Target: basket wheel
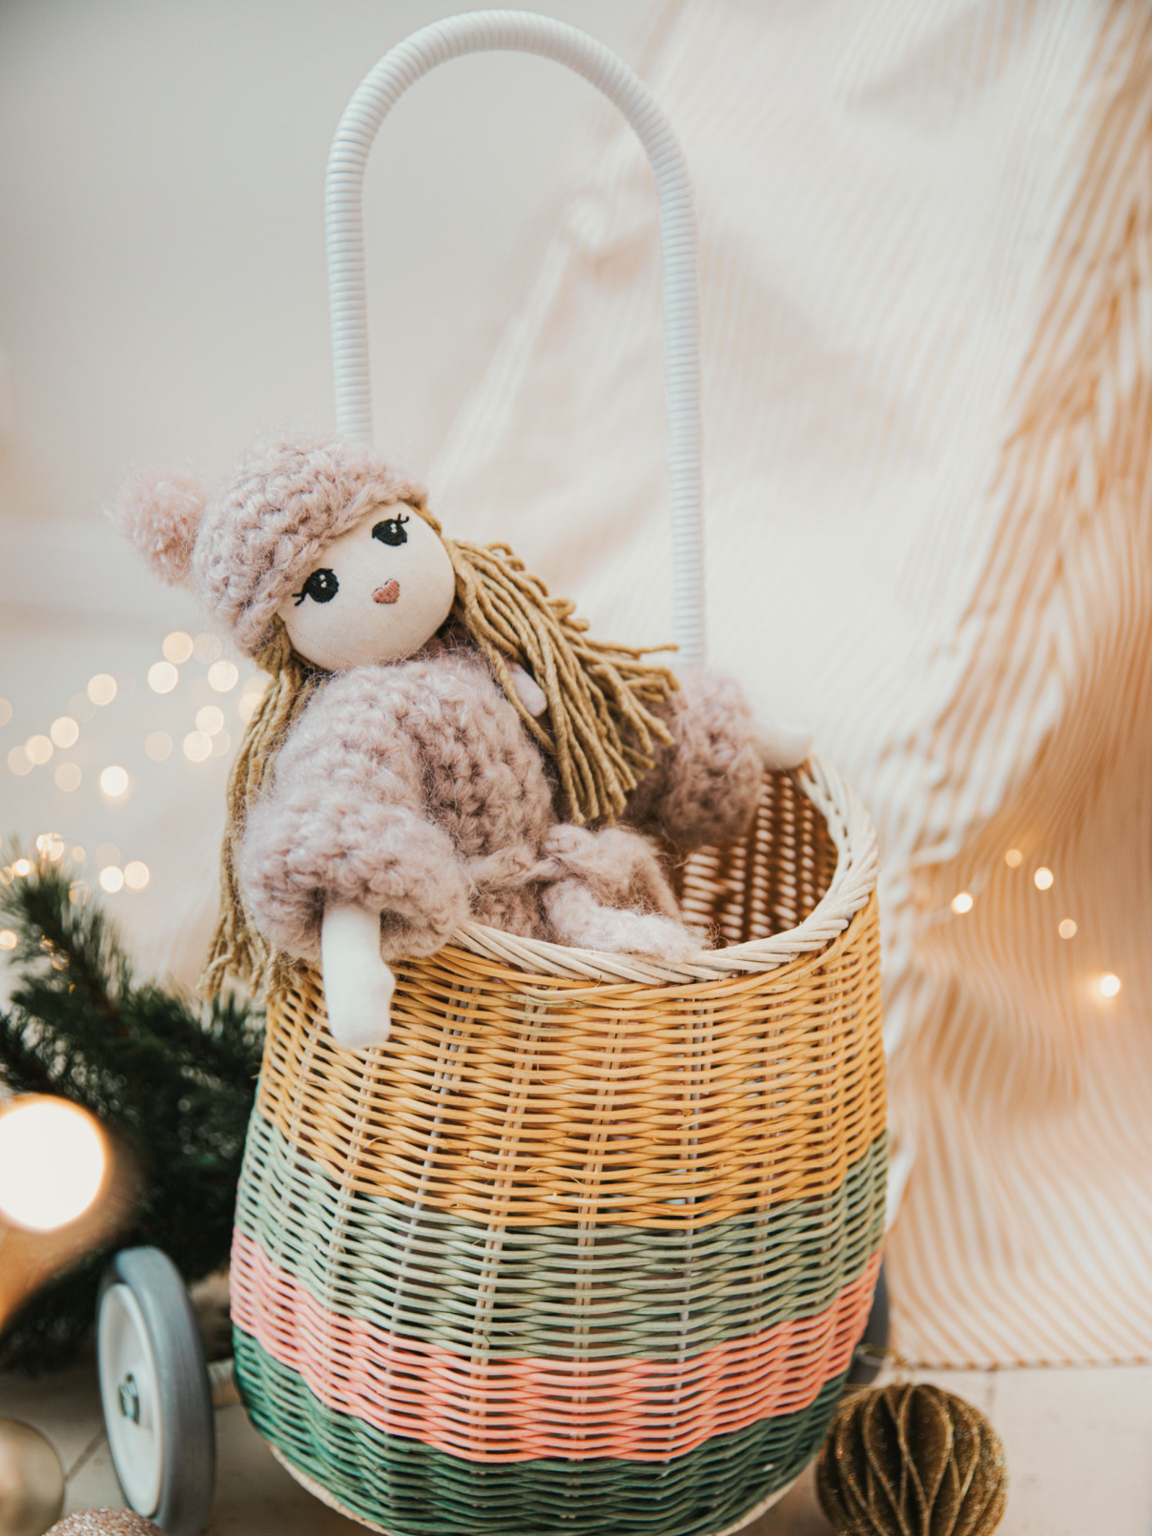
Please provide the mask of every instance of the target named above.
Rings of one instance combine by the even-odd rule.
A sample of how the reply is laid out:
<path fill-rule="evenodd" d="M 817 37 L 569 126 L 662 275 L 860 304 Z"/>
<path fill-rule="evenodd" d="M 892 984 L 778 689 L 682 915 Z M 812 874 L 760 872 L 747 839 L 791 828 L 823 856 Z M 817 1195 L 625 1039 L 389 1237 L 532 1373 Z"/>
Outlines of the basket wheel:
<path fill-rule="evenodd" d="M 113 1464 L 127 1504 L 171 1536 L 199 1536 L 208 1518 L 215 1480 L 215 1430 L 211 1393 L 201 1340 L 187 1291 L 173 1262 L 158 1248 L 142 1247 L 120 1251 L 104 1275 L 98 1301 L 98 1367 L 103 1410 Z"/>
<path fill-rule="evenodd" d="M 879 1271 L 872 1306 L 862 1335 L 854 1351 L 846 1385 L 853 1386 L 867 1386 L 875 1379 L 884 1363 L 888 1347 L 890 1330 L 889 1299 L 885 1268 L 882 1261 Z"/>

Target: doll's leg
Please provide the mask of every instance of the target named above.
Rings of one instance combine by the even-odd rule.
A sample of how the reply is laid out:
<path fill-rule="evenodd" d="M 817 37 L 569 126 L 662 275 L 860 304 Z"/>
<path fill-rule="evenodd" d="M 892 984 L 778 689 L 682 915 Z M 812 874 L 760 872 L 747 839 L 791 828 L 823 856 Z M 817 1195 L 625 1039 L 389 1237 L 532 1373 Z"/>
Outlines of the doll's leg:
<path fill-rule="evenodd" d="M 682 923 L 661 914 L 608 905 L 599 899 L 583 879 L 571 878 L 558 881 L 546 888 L 543 894 L 543 903 L 558 941 L 572 946 L 614 953 L 638 953 L 673 962 L 683 960 L 701 948 L 701 938 Z"/>

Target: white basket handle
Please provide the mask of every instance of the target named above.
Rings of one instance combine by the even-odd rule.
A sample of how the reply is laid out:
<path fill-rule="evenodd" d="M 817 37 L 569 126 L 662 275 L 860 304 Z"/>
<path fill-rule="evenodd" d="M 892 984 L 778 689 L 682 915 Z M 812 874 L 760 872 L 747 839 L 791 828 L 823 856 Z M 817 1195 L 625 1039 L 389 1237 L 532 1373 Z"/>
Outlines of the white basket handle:
<path fill-rule="evenodd" d="M 474 51 L 515 50 L 549 57 L 581 74 L 614 102 L 635 130 L 652 164 L 660 200 L 664 288 L 665 356 L 672 528 L 674 636 L 684 663 L 701 662 L 704 655 L 704 589 L 697 238 L 692 192 L 682 152 L 665 116 L 640 78 L 604 45 L 583 32 L 551 18 L 530 12 L 490 9 L 441 20 L 414 33 L 390 50 L 364 78 L 345 110 L 332 143 L 326 176 L 325 209 L 337 424 L 342 433 L 369 444 L 373 440 L 362 219 L 363 179 L 368 155 L 382 121 L 407 89 L 435 66 Z"/>

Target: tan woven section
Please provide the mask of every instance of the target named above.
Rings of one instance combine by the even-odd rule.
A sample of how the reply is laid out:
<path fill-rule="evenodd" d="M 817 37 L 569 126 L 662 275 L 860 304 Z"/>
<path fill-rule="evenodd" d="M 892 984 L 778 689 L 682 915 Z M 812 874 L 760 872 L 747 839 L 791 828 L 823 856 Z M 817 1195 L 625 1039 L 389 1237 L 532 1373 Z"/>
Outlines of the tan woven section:
<path fill-rule="evenodd" d="M 448 946 L 430 959 L 400 964 L 389 1044 L 364 1055 L 338 1049 L 326 1031 L 320 980 L 307 972 L 272 1002 L 258 1110 L 345 1188 L 421 1204 L 495 1225 L 625 1225 L 693 1229 L 779 1202 L 829 1194 L 885 1128 L 885 1105 L 876 905 L 874 895 L 828 946 L 762 973 L 684 984 L 591 983 L 525 973 Z M 693 910 L 702 911 L 711 867 L 717 919 L 725 933 L 801 917 L 835 861 L 818 818 L 789 814 L 789 835 L 694 861 L 686 878 Z M 776 854 L 784 869 L 766 868 Z"/>

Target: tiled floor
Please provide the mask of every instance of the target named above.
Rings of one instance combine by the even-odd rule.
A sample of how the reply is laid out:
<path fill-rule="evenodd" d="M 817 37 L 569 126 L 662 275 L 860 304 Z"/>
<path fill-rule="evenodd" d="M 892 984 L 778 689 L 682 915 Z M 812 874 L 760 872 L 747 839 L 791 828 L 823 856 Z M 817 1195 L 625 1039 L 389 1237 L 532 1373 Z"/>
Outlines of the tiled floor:
<path fill-rule="evenodd" d="M 989 1373 L 930 1373 L 927 1378 L 962 1395 L 988 1413 L 1004 1440 L 1011 1479 L 1010 1498 L 999 1536 L 1148 1536 L 1152 1526 L 1152 1367 L 1005 1371 Z M 216 1500 L 207 1536 L 348 1536 L 362 1529 L 325 1508 L 298 1487 L 273 1458 L 238 1406 L 217 1411 L 219 1469 Z M 62 1375 L 32 1382 L 0 1377 L 0 1413 L 34 1424 L 52 1439 L 68 1472 L 67 1511 L 122 1503 L 103 1436 L 93 1365 L 86 1364 Z M 749 1536 L 827 1536 L 829 1528 L 817 1506 L 810 1471 L 775 1509 L 750 1528 Z"/>

